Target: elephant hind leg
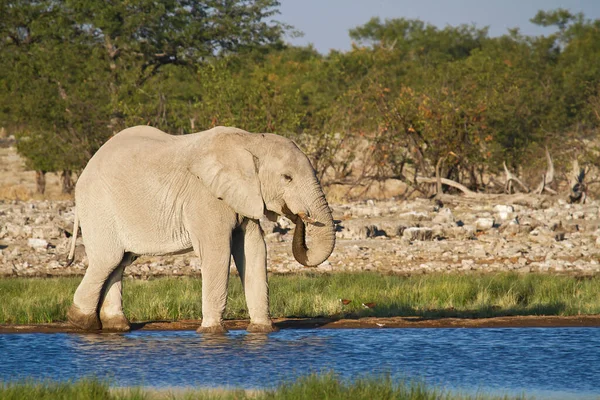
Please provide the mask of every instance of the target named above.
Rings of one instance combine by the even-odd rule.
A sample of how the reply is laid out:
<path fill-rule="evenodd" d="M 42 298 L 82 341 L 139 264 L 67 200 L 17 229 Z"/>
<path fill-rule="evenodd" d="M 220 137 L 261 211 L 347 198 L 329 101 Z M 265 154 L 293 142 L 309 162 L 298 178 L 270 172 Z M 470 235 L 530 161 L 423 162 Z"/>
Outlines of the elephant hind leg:
<path fill-rule="evenodd" d="M 73 303 L 67 314 L 68 321 L 73 325 L 84 330 L 98 330 L 102 328 L 98 312 L 102 291 L 111 274 L 117 269 L 124 257 L 124 251 L 113 251 L 100 254 L 94 252 L 92 248 L 88 246 L 88 255 L 89 265 L 83 278 L 75 293 Z"/>
<path fill-rule="evenodd" d="M 130 330 L 130 324 L 123 312 L 122 303 L 122 280 L 124 269 L 135 260 L 135 256 L 130 253 L 125 253 L 122 260 L 114 271 L 110 275 L 103 288 L 100 303 L 100 318 L 103 330 L 125 332 Z"/>

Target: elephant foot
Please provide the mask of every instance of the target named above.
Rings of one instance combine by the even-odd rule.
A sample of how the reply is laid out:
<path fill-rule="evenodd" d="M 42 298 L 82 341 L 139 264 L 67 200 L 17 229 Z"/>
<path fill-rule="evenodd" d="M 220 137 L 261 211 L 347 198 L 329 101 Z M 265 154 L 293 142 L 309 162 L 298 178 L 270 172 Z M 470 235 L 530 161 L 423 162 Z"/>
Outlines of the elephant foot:
<path fill-rule="evenodd" d="M 221 324 L 217 324 L 219 325 L 215 325 L 206 327 L 202 326 L 197 329 L 198 334 L 199 333 L 218 334 L 223 334 L 228 332 L 228 330 Z"/>
<path fill-rule="evenodd" d="M 102 330 L 106 331 L 121 332 L 129 332 L 131 329 L 130 324 L 127 318 L 123 314 L 119 314 L 112 316 L 106 316 L 101 313 L 101 318 Z"/>
<path fill-rule="evenodd" d="M 271 323 L 267 324 L 260 324 L 250 323 L 247 328 L 247 332 L 252 333 L 267 333 L 276 332 L 280 330 L 275 325 Z"/>
<path fill-rule="evenodd" d="M 96 312 L 90 313 L 85 313 L 80 310 L 77 306 L 73 304 L 69 309 L 67 313 L 67 318 L 69 323 L 74 326 L 80 329 L 88 331 L 99 330 L 103 328 Z"/>

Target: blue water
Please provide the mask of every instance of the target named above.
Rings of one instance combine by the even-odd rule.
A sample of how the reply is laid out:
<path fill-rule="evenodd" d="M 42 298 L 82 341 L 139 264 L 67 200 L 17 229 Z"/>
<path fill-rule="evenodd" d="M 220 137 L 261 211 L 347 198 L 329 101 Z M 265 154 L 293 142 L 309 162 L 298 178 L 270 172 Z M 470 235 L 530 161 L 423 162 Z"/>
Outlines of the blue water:
<path fill-rule="evenodd" d="M 269 335 L 248 334 L 244 331 L 233 331 L 224 336 L 204 336 L 191 331 L 140 331 L 124 334 L 0 334 L 0 382 L 28 378 L 65 380 L 91 376 L 107 377 L 114 386 L 184 387 L 195 386 L 209 387 L 232 386 L 247 388 L 272 387 L 280 383 L 311 372 L 333 371 L 346 378 L 367 374 L 387 373 L 396 378 L 414 378 L 445 389 L 466 392 L 502 393 L 535 395 L 539 398 L 600 398 L 600 328 L 504 328 L 500 329 L 346 329 L 283 330 Z"/>

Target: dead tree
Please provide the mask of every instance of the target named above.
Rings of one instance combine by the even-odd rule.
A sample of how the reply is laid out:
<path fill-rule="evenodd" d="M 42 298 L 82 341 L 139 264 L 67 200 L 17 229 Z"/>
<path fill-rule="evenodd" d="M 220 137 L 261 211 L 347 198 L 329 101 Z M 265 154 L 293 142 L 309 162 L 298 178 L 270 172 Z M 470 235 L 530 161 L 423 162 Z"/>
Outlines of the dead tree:
<path fill-rule="evenodd" d="M 547 162 L 547 169 L 546 173 L 542 175 L 542 180 L 540 184 L 534 193 L 541 194 L 545 191 L 555 195 L 558 193 L 548 186 L 553 182 L 555 172 L 553 162 L 547 147 L 546 146 L 545 151 Z"/>
<path fill-rule="evenodd" d="M 45 193 L 46 185 L 46 172 L 48 171 L 40 170 L 36 170 L 36 189 L 37 193 L 42 195 Z"/>
<path fill-rule="evenodd" d="M 436 174 L 436 198 L 439 198 L 443 193 L 441 179 L 441 172 L 440 170 L 442 162 L 446 159 L 446 156 L 439 158 L 437 163 L 435 172 Z"/>
<path fill-rule="evenodd" d="M 515 182 L 524 189 L 526 193 L 529 193 L 530 191 L 529 187 L 523 183 L 520 179 L 510 172 L 507 167 L 505 162 L 503 162 L 503 166 L 505 171 L 506 177 L 506 181 L 504 190 L 506 194 L 510 194 L 514 191 L 513 190 L 512 182 Z"/>
<path fill-rule="evenodd" d="M 73 192 L 74 186 L 72 175 L 72 171 L 70 170 L 63 170 L 61 174 L 62 188 L 62 193 L 65 194 L 70 194 Z"/>
<path fill-rule="evenodd" d="M 538 208 L 547 203 L 547 198 L 542 194 L 545 192 L 556 194 L 556 192 L 548 186 L 553 182 L 555 173 L 553 162 L 548 150 L 546 149 L 547 168 L 546 172 L 542 175 L 542 182 L 539 184 L 534 192 L 516 176 L 508 170 L 505 162 L 504 169 L 506 174 L 505 193 L 501 194 L 496 194 L 482 193 L 470 190 L 469 188 L 453 180 L 441 177 L 441 165 L 446 157 L 439 158 L 436 166 L 435 177 L 427 177 L 415 176 L 414 184 L 434 184 L 437 188 L 436 200 L 447 202 L 464 202 L 468 203 L 474 200 L 481 201 L 510 201 L 511 203 L 527 205 L 531 207 Z M 443 185 L 450 186 L 462 192 L 464 196 L 450 196 L 442 193 L 441 186 Z M 524 193 L 513 193 L 513 182 L 520 186 Z"/>
<path fill-rule="evenodd" d="M 555 195 L 558 194 L 554 190 L 550 188 L 550 184 L 553 182 L 555 173 L 553 161 L 546 146 L 545 152 L 547 163 L 547 168 L 546 172 L 542 175 L 542 179 L 540 183 L 535 190 L 534 193 L 541 194 L 545 191 Z M 527 194 L 531 192 L 530 188 L 521 181 L 521 180 L 508 170 L 505 161 L 503 164 L 506 176 L 505 193 L 510 194 L 513 192 L 513 182 L 517 183 Z"/>
<path fill-rule="evenodd" d="M 577 159 L 574 159 L 573 164 L 573 168 L 572 175 L 570 180 L 571 192 L 568 197 L 568 203 L 577 203 L 584 204 L 587 197 L 587 187 L 584 181 L 586 175 L 586 171 L 584 168 L 580 168 Z"/>

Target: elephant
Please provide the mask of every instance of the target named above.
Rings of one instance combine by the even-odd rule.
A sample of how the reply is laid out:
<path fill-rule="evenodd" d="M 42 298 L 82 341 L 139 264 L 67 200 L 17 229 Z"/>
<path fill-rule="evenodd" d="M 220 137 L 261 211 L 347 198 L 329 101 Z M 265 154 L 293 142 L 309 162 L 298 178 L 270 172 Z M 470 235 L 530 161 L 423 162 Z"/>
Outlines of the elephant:
<path fill-rule="evenodd" d="M 263 215 L 274 222 L 282 214 L 295 223 L 291 252 L 297 261 L 306 266 L 316 266 L 328 258 L 335 247 L 335 230 L 331 211 L 315 172 L 308 158 L 293 141 L 275 134 L 250 133 L 233 127 L 217 127 L 201 132 L 177 136 L 168 134 L 150 126 L 136 126 L 121 131 L 108 140 L 92 157 L 80 175 L 75 188 L 75 221 L 68 261 L 73 262 L 77 234 L 80 227 L 89 265 L 75 293 L 67 315 L 69 323 L 84 330 L 129 331 L 131 326 L 122 310 L 122 280 L 124 268 L 132 263 L 138 256 L 176 254 L 192 251 L 201 260 L 202 290 L 202 321 L 198 332 L 218 333 L 226 332 L 222 318 L 226 305 L 231 256 L 242 281 L 250 319 L 248 332 L 270 332 L 276 330 L 270 317 L 265 240 L 259 221 Z"/>

